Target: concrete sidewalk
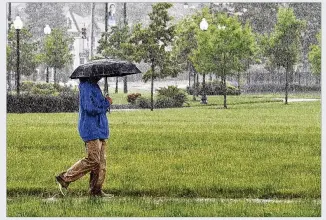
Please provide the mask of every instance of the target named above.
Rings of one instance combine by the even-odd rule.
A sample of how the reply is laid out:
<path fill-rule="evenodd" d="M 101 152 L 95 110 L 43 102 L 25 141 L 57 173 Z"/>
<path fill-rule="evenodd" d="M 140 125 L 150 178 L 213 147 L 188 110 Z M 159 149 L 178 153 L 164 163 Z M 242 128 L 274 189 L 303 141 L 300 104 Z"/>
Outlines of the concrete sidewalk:
<path fill-rule="evenodd" d="M 321 101 L 321 99 L 310 99 L 306 98 L 298 99 L 294 99 L 290 98 L 289 100 L 288 98 L 288 102 L 306 102 L 317 101 Z M 281 101 L 285 102 L 285 99 L 283 98 L 276 98 L 273 100 L 283 100 Z"/>

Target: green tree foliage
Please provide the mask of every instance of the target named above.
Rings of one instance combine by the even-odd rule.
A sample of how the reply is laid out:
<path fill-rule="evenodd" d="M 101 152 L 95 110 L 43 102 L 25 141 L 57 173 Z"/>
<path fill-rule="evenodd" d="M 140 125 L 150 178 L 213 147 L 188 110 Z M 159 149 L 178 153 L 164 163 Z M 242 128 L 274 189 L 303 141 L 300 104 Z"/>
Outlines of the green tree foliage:
<path fill-rule="evenodd" d="M 66 65 L 71 64 L 73 60 L 73 56 L 70 51 L 69 47 L 73 42 L 73 38 L 66 35 L 64 33 L 61 29 L 53 29 L 50 35 L 46 36 L 44 44 L 44 48 L 43 61 L 49 66 L 54 68 L 54 82 L 56 83 L 58 82 L 56 74 L 56 70 L 64 68 Z"/>
<path fill-rule="evenodd" d="M 192 63 L 190 57 L 191 55 L 193 50 L 197 48 L 196 31 L 196 29 L 199 23 L 195 23 L 200 21 L 197 16 L 188 16 L 179 22 L 176 27 L 176 35 L 177 37 L 174 42 L 174 50 L 177 54 L 179 62 L 184 65 L 188 69 L 190 69 L 190 65 L 192 65 Z"/>
<path fill-rule="evenodd" d="M 311 67 L 314 74 L 319 75 L 321 74 L 321 30 L 317 35 L 316 37 L 318 41 L 318 44 L 311 45 L 310 47 L 310 51 L 308 56 Z"/>
<path fill-rule="evenodd" d="M 208 15 L 208 10 L 204 9 L 203 13 L 209 25 L 207 31 L 200 30 L 198 25 L 197 32 L 198 32 L 197 37 L 198 47 L 193 53 L 191 58 L 198 72 L 203 74 L 214 73 L 221 77 L 222 86 L 224 93 L 224 108 L 227 108 L 226 91 L 226 76 L 231 75 L 240 70 L 246 67 L 243 61 L 250 58 L 255 55 L 257 49 L 255 36 L 252 32 L 248 23 L 243 27 L 236 16 L 228 16 L 225 14 Z"/>
<path fill-rule="evenodd" d="M 300 57 L 301 51 L 301 40 L 300 42 L 301 33 L 304 29 L 305 25 L 305 21 L 298 20 L 294 14 L 293 9 L 289 8 L 279 8 L 277 16 L 277 22 L 274 28 L 274 31 L 270 34 L 265 34 L 262 38 L 263 52 L 265 56 L 269 59 L 271 63 L 278 67 L 284 67 L 286 71 L 285 94 L 285 102 L 287 105 L 288 91 L 288 76 L 289 72 L 293 71 L 293 67 L 298 61 Z"/>
<path fill-rule="evenodd" d="M 97 49 L 97 50 L 102 56 L 129 60 L 132 58 L 130 58 L 122 45 L 127 43 L 129 40 L 131 34 L 129 28 L 126 24 L 126 26 L 122 25 L 119 23 L 119 25 L 111 28 L 111 31 L 107 33 L 103 33 L 101 38 L 99 41 L 99 45 Z"/>
<path fill-rule="evenodd" d="M 38 47 L 38 43 L 33 41 L 33 37 L 31 33 L 25 28 L 20 30 L 19 35 L 20 60 L 20 74 L 27 76 L 31 75 L 35 70 L 36 66 L 41 63 L 41 58 L 37 51 Z M 8 35 L 8 43 L 6 48 L 7 68 L 7 73 L 8 75 L 11 71 L 16 72 L 17 56 L 17 37 L 16 30 L 12 27 Z"/>
<path fill-rule="evenodd" d="M 148 27 L 143 28 L 141 24 L 135 25 L 132 35 L 128 44 L 124 45 L 129 54 L 132 54 L 132 59 L 137 62 L 143 61 L 150 64 L 151 68 L 143 74 L 143 80 L 146 82 L 151 79 L 151 110 L 153 110 L 154 103 L 153 98 L 153 92 L 154 80 L 158 78 L 163 78 L 169 76 L 176 76 L 178 73 L 177 62 L 172 52 L 166 49 L 166 48 L 170 46 L 175 36 L 175 27 L 169 23 L 172 19 L 168 14 L 168 9 L 173 5 L 170 3 L 157 3 L 152 6 L 152 11 L 149 15 L 150 19 L 150 23 Z"/>
<path fill-rule="evenodd" d="M 120 21 L 117 26 L 112 27 L 110 32 L 106 33 L 103 33 L 101 38 L 99 41 L 99 45 L 97 49 L 97 50 L 102 56 L 115 58 L 127 60 L 132 60 L 128 55 L 128 54 L 124 46 L 122 45 L 126 44 L 129 40 L 131 33 L 128 25 L 122 25 Z M 127 76 L 125 76 L 124 78 L 125 94 L 127 91 Z M 115 92 L 118 93 L 118 77 L 116 77 L 116 87 Z"/>
<path fill-rule="evenodd" d="M 178 23 L 176 27 L 176 38 L 173 45 L 174 49 L 174 53 L 175 53 L 178 61 L 181 65 L 181 68 L 189 70 L 189 85 L 190 81 L 191 71 L 193 71 L 194 75 L 194 88 L 196 84 L 195 82 L 196 76 L 196 70 L 192 61 L 191 56 L 193 52 L 197 47 L 197 43 L 196 34 L 198 33 L 197 29 L 202 17 L 203 17 L 201 12 L 197 12 L 197 13 L 191 16 L 186 17 L 180 21 Z M 194 91 L 193 96 L 193 100 L 196 100 L 196 95 Z M 206 13 L 207 15 L 207 10 Z"/>

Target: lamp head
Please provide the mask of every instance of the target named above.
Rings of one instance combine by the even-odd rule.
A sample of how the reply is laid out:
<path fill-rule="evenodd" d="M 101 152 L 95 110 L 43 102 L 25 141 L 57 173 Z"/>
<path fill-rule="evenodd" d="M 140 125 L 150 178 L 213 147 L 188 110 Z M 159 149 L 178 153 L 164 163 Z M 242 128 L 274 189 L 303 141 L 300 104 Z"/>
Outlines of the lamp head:
<path fill-rule="evenodd" d="M 16 18 L 14 22 L 14 27 L 17 31 L 18 30 L 22 29 L 23 25 L 23 23 L 20 17 L 18 16 L 16 16 Z"/>
<path fill-rule="evenodd" d="M 46 25 L 44 29 L 44 33 L 47 35 L 51 33 L 51 27 L 50 29 L 49 25 Z"/>
<path fill-rule="evenodd" d="M 204 31 L 206 31 L 208 28 L 208 24 L 205 18 L 204 17 L 200 23 L 200 29 Z"/>

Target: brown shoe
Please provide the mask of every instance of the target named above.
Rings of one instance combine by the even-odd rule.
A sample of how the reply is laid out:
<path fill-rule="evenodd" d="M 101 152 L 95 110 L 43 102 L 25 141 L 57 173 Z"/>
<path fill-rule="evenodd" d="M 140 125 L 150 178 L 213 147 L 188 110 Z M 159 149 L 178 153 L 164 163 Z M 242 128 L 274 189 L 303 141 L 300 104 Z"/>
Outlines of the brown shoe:
<path fill-rule="evenodd" d="M 63 196 L 65 196 L 67 192 L 67 189 L 69 185 L 70 184 L 66 182 L 62 179 L 61 174 L 57 176 L 55 176 L 56 182 L 58 184 L 59 188 L 60 191 Z"/>
<path fill-rule="evenodd" d="M 91 197 L 95 197 L 108 198 L 112 198 L 115 196 L 112 194 L 107 194 L 102 191 L 100 191 L 96 193 L 92 193 L 91 191 L 90 195 Z"/>

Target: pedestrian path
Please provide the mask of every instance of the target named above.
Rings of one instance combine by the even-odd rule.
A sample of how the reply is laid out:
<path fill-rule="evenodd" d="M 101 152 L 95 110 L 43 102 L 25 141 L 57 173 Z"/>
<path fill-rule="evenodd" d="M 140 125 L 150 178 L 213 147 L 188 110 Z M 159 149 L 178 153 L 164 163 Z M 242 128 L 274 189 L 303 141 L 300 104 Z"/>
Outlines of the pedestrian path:
<path fill-rule="evenodd" d="M 288 102 L 307 102 L 316 101 L 320 101 L 320 99 L 314 99 L 304 98 L 300 98 L 294 99 L 296 98 L 292 98 L 288 99 Z M 274 100 L 283 100 L 281 101 L 285 102 L 285 99 L 283 98 L 274 98 Z"/>

